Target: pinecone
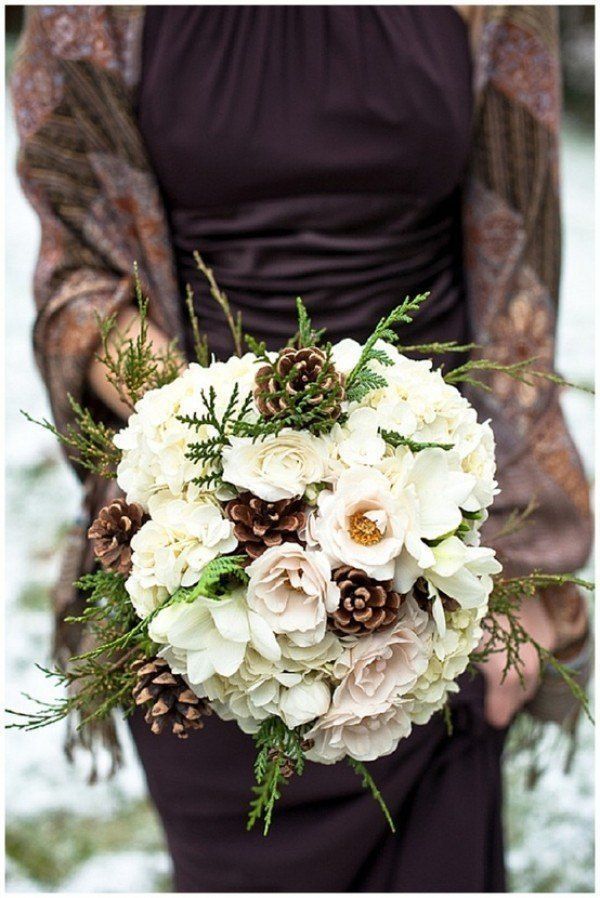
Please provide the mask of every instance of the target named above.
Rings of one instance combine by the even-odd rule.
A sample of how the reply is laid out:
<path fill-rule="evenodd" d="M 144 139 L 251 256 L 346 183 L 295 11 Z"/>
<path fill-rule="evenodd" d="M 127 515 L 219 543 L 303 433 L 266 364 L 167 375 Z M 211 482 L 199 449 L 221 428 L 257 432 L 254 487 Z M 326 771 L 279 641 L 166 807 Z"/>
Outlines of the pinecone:
<path fill-rule="evenodd" d="M 204 724 L 200 717 L 210 715 L 212 711 L 206 701 L 195 694 L 180 675 L 172 673 L 167 661 L 160 657 L 135 661 L 131 669 L 137 674 L 137 682 L 132 692 L 136 705 L 147 706 L 145 720 L 151 727 L 153 733 L 160 734 L 166 726 L 170 725 L 173 733 L 183 739 L 188 738 L 189 731 L 201 729 Z"/>
<path fill-rule="evenodd" d="M 280 750 L 276 748 L 271 748 L 268 753 L 269 760 L 280 760 L 280 771 L 284 778 L 289 779 L 295 771 L 295 767 L 291 758 L 290 758 Z"/>
<path fill-rule="evenodd" d="M 298 531 L 304 526 L 306 519 L 306 507 L 301 499 L 293 498 L 270 502 L 260 499 L 250 492 L 244 492 L 226 504 L 226 513 L 234 525 L 234 533 L 240 544 L 241 549 L 246 552 L 251 559 L 257 558 L 267 549 L 287 541 L 299 542 Z"/>
<path fill-rule="evenodd" d="M 431 611 L 432 599 L 430 596 L 430 591 L 428 581 L 423 577 L 419 577 L 413 586 L 413 595 L 419 607 L 423 610 L 429 612 Z M 456 611 L 460 606 L 458 602 L 454 599 L 441 592 L 439 594 L 444 610 L 450 613 Z"/>
<path fill-rule="evenodd" d="M 131 550 L 130 543 L 133 536 L 141 527 L 145 517 L 143 509 L 138 503 L 127 503 L 123 498 L 117 498 L 108 505 L 102 508 L 88 531 L 88 537 L 92 542 L 94 553 L 101 563 L 104 569 L 125 575 L 131 571 Z"/>
<path fill-rule="evenodd" d="M 361 636 L 392 625 L 396 621 L 404 597 L 393 590 L 391 581 L 377 581 L 369 577 L 364 571 L 344 565 L 333 572 L 333 579 L 339 586 L 341 595 L 338 609 L 330 615 L 330 627 L 343 634 Z"/>
<path fill-rule="evenodd" d="M 269 419 L 285 411 L 293 402 L 296 395 L 304 395 L 308 386 L 316 382 L 318 377 L 322 376 L 318 391 L 308 400 L 311 405 L 320 407 L 324 418 L 337 419 L 341 412 L 341 402 L 344 397 L 343 378 L 337 372 L 322 350 L 316 347 L 295 348 L 287 347 L 281 351 L 273 364 L 261 367 L 256 374 L 254 396 L 259 410 L 263 417 Z M 295 365 L 296 371 L 291 380 L 286 379 Z M 286 395 L 277 395 L 284 383 Z"/>

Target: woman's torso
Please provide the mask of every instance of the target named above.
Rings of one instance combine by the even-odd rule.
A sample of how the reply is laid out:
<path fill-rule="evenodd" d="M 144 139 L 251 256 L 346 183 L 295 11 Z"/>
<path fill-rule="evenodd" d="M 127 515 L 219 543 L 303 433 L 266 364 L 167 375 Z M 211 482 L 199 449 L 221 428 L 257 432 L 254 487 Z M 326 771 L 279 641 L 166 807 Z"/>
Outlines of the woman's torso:
<path fill-rule="evenodd" d="M 246 329 L 276 349 L 293 334 L 295 296 L 302 295 L 317 327 L 327 326 L 331 338 L 365 338 L 382 315 L 409 294 L 431 290 L 430 300 L 407 335 L 408 341 L 466 339 L 468 331 L 461 258 L 461 181 L 468 154 L 471 107 L 470 65 L 465 25 L 451 7 L 148 7 L 137 115 L 168 213 L 180 284 L 194 285 L 198 312 L 216 353 L 222 356 L 232 352 L 228 329 L 193 264 L 193 250 L 199 250 L 236 307 L 242 310 Z M 397 752 L 370 765 L 399 825 L 398 838 L 389 836 L 381 812 L 350 767 L 310 765 L 284 789 L 270 839 L 243 830 L 254 755 L 252 741 L 232 724 L 211 717 L 204 730 L 182 746 L 176 739 L 156 740 L 138 715 L 131 725 L 176 863 L 176 883 L 179 890 L 328 891 L 502 890 L 503 886 L 498 794 L 502 734 L 491 732 L 483 720 L 481 680 L 463 677 L 461 692 L 453 698 L 455 736 L 449 741 L 440 714 L 400 743 Z"/>
<path fill-rule="evenodd" d="M 461 182 L 468 155 L 472 99 L 468 37 L 464 23 L 452 7 L 367 7 L 232 6 L 226 7 L 149 7 L 146 13 L 142 75 L 137 108 L 139 123 L 167 208 L 180 285 L 193 284 L 200 319 L 218 356 L 232 351 L 228 329 L 194 264 L 193 250 L 201 252 L 235 307 L 241 309 L 246 330 L 275 348 L 285 343 L 294 329 L 294 297 L 303 296 L 317 327 L 327 327 L 331 338 L 365 338 L 381 316 L 406 296 L 430 290 L 431 295 L 404 342 L 468 338 L 461 256 Z"/>

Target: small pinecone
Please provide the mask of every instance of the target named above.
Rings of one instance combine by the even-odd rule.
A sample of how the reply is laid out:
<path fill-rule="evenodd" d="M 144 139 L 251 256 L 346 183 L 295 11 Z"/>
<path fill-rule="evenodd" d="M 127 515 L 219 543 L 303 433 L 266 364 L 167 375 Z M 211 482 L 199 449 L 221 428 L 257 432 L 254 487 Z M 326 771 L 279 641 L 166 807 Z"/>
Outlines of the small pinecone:
<path fill-rule="evenodd" d="M 335 419 L 341 414 L 341 402 L 344 397 L 343 379 L 336 371 L 332 363 L 327 361 L 325 353 L 317 347 L 294 348 L 289 347 L 282 350 L 273 364 L 261 367 L 256 374 L 254 396 L 259 410 L 263 417 L 268 419 L 276 416 L 287 409 L 295 395 L 305 393 L 307 386 L 315 382 L 325 368 L 319 391 L 310 399 L 311 405 L 319 405 L 324 417 Z M 286 383 L 286 395 L 280 396 L 276 395 L 294 365 L 297 371 L 292 379 Z"/>
<path fill-rule="evenodd" d="M 166 726 L 170 726 L 173 733 L 183 739 L 187 739 L 190 731 L 201 729 L 205 725 L 200 717 L 210 715 L 212 711 L 206 701 L 195 694 L 180 675 L 172 673 L 166 660 L 160 657 L 135 661 L 131 668 L 137 674 L 137 682 L 132 692 L 136 705 L 147 706 L 145 720 L 151 727 L 153 733 L 160 734 Z"/>
<path fill-rule="evenodd" d="M 127 503 L 123 498 L 117 498 L 102 509 L 88 531 L 88 537 L 92 542 L 94 553 L 101 563 L 104 569 L 125 575 L 131 571 L 131 539 L 143 524 L 145 515 L 142 507 L 136 503 Z"/>
<path fill-rule="evenodd" d="M 339 586 L 341 595 L 338 609 L 330 615 L 330 628 L 346 635 L 362 636 L 390 626 L 397 620 L 400 607 L 404 597 L 393 590 L 391 581 L 377 581 L 368 576 L 364 571 L 344 565 L 333 572 L 333 579 Z"/>
<path fill-rule="evenodd" d="M 429 612 L 431 611 L 432 600 L 430 597 L 429 585 L 424 577 L 419 577 L 413 586 L 413 595 L 419 607 L 423 610 Z M 444 610 L 450 613 L 456 611 L 460 606 L 456 600 L 440 592 L 440 597 Z"/>
<path fill-rule="evenodd" d="M 244 492 L 226 504 L 226 513 L 234 525 L 234 534 L 238 540 L 241 548 L 252 559 L 259 557 L 267 549 L 287 541 L 299 541 L 298 532 L 304 525 L 306 520 L 306 507 L 300 498 L 284 499 L 274 502 L 264 501 L 250 492 Z"/>
<path fill-rule="evenodd" d="M 295 771 L 295 768 L 292 760 L 285 755 L 279 749 L 271 748 L 268 753 L 269 760 L 281 759 L 280 771 L 284 778 L 289 779 Z"/>

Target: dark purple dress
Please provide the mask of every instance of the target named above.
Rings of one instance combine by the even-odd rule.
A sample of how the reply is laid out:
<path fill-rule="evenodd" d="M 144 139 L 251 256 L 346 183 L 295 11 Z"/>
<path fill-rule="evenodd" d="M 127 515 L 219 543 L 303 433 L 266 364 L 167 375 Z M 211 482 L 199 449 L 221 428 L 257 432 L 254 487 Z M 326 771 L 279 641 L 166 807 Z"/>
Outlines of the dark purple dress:
<path fill-rule="evenodd" d="M 406 296 L 430 290 L 431 296 L 403 341 L 468 340 L 468 319 L 461 260 L 461 183 L 469 149 L 472 102 L 468 35 L 453 7 L 267 6 L 187 7 L 147 7 L 137 117 L 167 208 L 181 286 L 192 283 L 198 314 L 219 357 L 232 352 L 229 332 L 193 262 L 192 252 L 199 249 L 235 308 L 242 309 L 245 329 L 275 348 L 284 344 L 294 330 L 294 297 L 302 296 L 317 327 L 327 326 L 330 338 L 365 338 L 378 319 Z M 466 678 L 454 705 L 454 735 L 449 737 L 440 715 L 405 739 L 394 754 L 369 765 L 396 819 L 398 833 L 391 836 L 379 809 L 349 767 L 311 765 L 285 788 L 269 839 L 244 829 L 252 778 L 253 742 L 234 725 L 210 718 L 204 730 L 183 743 L 172 736 L 154 737 L 139 716 L 132 720 L 132 730 L 169 843 L 178 891 L 390 891 L 503 891 L 500 754 L 504 735 L 484 723 L 482 678 Z"/>

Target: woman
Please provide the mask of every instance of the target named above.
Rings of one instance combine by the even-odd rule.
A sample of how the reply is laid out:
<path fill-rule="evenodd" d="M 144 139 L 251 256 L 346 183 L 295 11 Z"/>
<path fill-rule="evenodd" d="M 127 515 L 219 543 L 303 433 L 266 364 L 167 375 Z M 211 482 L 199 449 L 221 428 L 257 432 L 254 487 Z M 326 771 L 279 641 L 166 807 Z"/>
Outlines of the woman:
<path fill-rule="evenodd" d="M 21 142 L 20 178 L 42 221 L 42 247 L 36 277 L 36 351 L 59 427 L 70 421 L 67 392 L 92 405 L 109 420 L 124 412 L 93 356 L 97 343 L 96 313 L 118 312 L 121 324 L 135 324 L 130 271 L 135 258 L 149 296 L 156 344 L 176 335 L 190 349 L 182 306 L 181 287 L 191 281 L 200 318 L 218 355 L 231 353 L 226 328 L 193 265 L 193 250 L 200 250 L 252 333 L 276 347 L 291 333 L 294 295 L 302 295 L 317 326 L 328 326 L 331 338 L 364 338 L 379 317 L 405 295 L 428 289 L 432 295 L 411 329 L 411 342 L 472 338 L 502 363 L 533 355 L 552 366 L 559 267 L 557 192 L 558 67 L 555 14 L 544 7 L 184 7 L 31 7 L 13 82 Z M 534 652 L 523 651 L 527 683 L 499 682 L 503 659 L 495 657 L 474 680 L 466 679 L 453 707 L 454 734 L 450 738 L 439 715 L 371 767 L 399 826 L 395 838 L 349 768 L 312 766 L 285 789 L 270 838 L 243 831 L 244 812 L 251 775 L 251 742 L 235 726 L 211 718 L 202 734 L 182 744 L 169 735 L 157 740 L 137 717 L 130 724 L 167 837 L 179 891 L 503 891 L 500 758 L 506 725 L 535 691 L 539 672 Z M 539 507 L 527 531 L 497 542 L 507 570 L 578 569 L 589 552 L 590 527 L 587 486 L 551 384 L 526 387 L 493 377 L 493 392 L 478 406 L 495 424 L 502 490 L 486 538 L 492 543 L 508 513 L 535 497 Z M 566 658 L 577 654 L 587 625 L 580 595 L 564 588 L 525 602 L 521 616 L 531 635 Z M 85 479 L 88 517 L 104 499 L 96 482 Z M 77 602 L 64 582 L 57 594 L 60 613 Z M 73 650 L 59 625 L 63 658 Z"/>

